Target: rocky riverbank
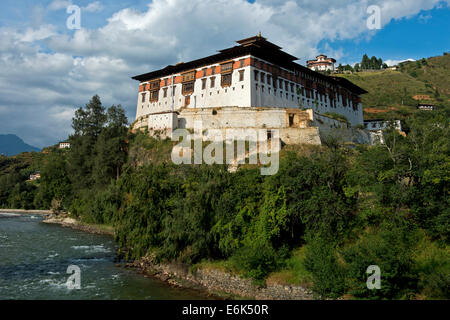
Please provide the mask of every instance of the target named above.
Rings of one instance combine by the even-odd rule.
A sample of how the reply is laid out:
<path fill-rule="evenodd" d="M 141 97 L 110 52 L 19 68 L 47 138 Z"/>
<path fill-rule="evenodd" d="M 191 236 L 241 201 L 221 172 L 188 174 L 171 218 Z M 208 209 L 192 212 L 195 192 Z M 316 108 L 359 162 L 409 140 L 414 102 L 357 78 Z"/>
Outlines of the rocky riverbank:
<path fill-rule="evenodd" d="M 190 271 L 188 266 L 181 264 L 169 263 L 171 264 L 155 263 L 153 257 L 148 256 L 129 264 L 129 266 L 141 269 L 146 274 L 157 278 L 174 286 L 195 288 L 205 290 L 211 294 L 227 298 L 241 298 L 263 300 L 313 300 L 312 293 L 306 288 L 299 286 L 276 284 L 269 284 L 264 287 L 257 286 L 249 279 L 244 279 L 238 276 L 222 271 L 211 268 L 200 268 L 194 271 Z"/>
<path fill-rule="evenodd" d="M 300 286 L 277 284 L 269 284 L 263 287 L 257 286 L 249 279 L 245 279 L 227 272 L 208 267 L 201 267 L 192 272 L 188 265 L 176 263 L 156 263 L 152 256 L 147 256 L 126 265 L 129 267 L 136 268 L 142 271 L 144 275 L 154 277 L 175 287 L 187 288 L 205 291 L 216 298 L 234 299 L 241 298 L 263 300 L 313 300 L 312 293 L 306 288 Z M 52 224 L 57 224 L 62 226 L 80 230 L 91 233 L 99 234 L 114 235 L 113 228 L 104 226 L 85 224 L 66 215 L 59 216 L 50 215 L 42 222 Z"/>
<path fill-rule="evenodd" d="M 107 235 L 114 236 L 114 230 L 111 226 L 98 225 L 86 224 L 81 222 L 77 220 L 64 215 L 65 216 L 58 216 L 50 215 L 42 221 L 45 223 L 62 225 L 61 226 L 79 230 L 90 233 Z"/>

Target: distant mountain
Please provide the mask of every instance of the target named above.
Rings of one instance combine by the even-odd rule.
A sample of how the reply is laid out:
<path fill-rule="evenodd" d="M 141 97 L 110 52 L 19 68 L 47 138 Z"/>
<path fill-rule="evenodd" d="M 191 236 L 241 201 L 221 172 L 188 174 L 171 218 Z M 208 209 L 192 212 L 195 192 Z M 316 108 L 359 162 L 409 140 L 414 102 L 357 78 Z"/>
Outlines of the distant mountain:
<path fill-rule="evenodd" d="M 0 155 L 3 154 L 9 156 L 11 156 L 16 155 L 22 152 L 40 151 L 40 149 L 29 145 L 25 143 L 22 139 L 17 136 L 12 134 L 8 134 L 4 135 L 0 134 Z"/>

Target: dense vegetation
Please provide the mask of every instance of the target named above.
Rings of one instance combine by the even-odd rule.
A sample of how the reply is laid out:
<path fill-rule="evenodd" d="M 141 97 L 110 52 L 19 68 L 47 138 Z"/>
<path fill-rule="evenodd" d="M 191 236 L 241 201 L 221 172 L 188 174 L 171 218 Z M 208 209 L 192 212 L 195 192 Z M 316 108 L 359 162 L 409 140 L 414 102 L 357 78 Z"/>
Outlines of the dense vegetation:
<path fill-rule="evenodd" d="M 42 177 L 38 186 L 22 180 L 32 168 L 18 164 L 18 158 L 0 158 L 0 206 L 48 208 L 53 205 L 88 223 L 114 225 L 121 254 L 128 259 L 137 259 L 151 252 L 159 261 L 179 261 L 195 266 L 206 264 L 227 269 L 262 283 L 273 280 L 311 285 L 314 292 L 321 298 L 347 296 L 359 298 L 450 298 L 450 212 L 449 208 L 450 158 L 448 123 L 450 112 L 446 109 L 435 112 L 418 112 L 406 119 L 407 136 L 403 137 L 394 130 L 388 130 L 385 135 L 386 145 L 343 147 L 337 140 L 329 139 L 324 146 L 287 146 L 282 150 L 278 174 L 263 177 L 256 166 L 245 165 L 235 173 L 229 173 L 224 165 L 175 165 L 170 161 L 171 141 L 153 139 L 144 134 L 128 132 L 123 108 L 114 106 L 105 110 L 97 96 L 85 107 L 78 110 L 73 121 L 74 133 L 69 139 L 73 148 L 68 151 L 51 151 L 39 160 Z M 369 290 L 366 286 L 368 265 L 378 265 L 381 270 L 381 290 Z"/>
<path fill-rule="evenodd" d="M 336 76 L 344 77 L 349 80 L 368 91 L 368 93 L 362 96 L 362 102 L 364 106 L 364 117 L 368 119 L 379 118 L 388 118 L 393 117 L 403 119 L 416 111 L 416 107 L 418 103 L 431 103 L 435 105 L 439 108 L 450 107 L 450 54 L 443 54 L 445 55 L 414 61 L 400 62 L 398 71 L 384 70 L 373 72 L 356 72 L 344 74 L 336 74 Z M 417 100 L 414 99 L 415 96 L 423 96 Z"/>

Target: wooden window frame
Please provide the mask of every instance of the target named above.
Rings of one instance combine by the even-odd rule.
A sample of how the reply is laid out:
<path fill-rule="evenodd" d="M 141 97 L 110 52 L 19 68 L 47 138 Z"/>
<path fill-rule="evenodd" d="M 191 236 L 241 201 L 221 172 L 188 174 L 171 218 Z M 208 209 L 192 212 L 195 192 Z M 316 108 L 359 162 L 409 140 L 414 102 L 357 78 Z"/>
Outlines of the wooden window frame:
<path fill-rule="evenodd" d="M 160 85 L 161 79 L 156 79 L 158 80 L 153 80 L 149 82 L 150 87 L 149 90 L 151 91 L 158 90 L 160 89 Z"/>
<path fill-rule="evenodd" d="M 226 72 L 228 73 L 223 73 L 221 76 L 221 86 L 223 87 L 227 87 L 231 86 L 232 82 L 232 72 Z M 229 81 L 226 81 L 225 83 L 224 79 L 226 78 L 229 77 Z"/>
<path fill-rule="evenodd" d="M 244 81 L 244 76 L 245 70 L 240 70 L 239 73 L 239 79 L 240 83 L 242 81 Z"/>
<path fill-rule="evenodd" d="M 233 62 L 235 61 L 226 61 L 228 62 L 224 62 L 220 64 L 221 68 L 221 72 L 222 74 L 224 73 L 228 73 L 233 71 Z"/>
<path fill-rule="evenodd" d="M 185 95 L 191 95 L 194 91 L 195 84 L 195 80 L 193 81 L 184 82 L 182 86 L 182 94 Z"/>
<path fill-rule="evenodd" d="M 191 70 L 186 72 L 185 72 L 181 74 L 182 79 L 182 83 L 185 83 L 195 81 L 196 77 L 196 70 Z"/>
<path fill-rule="evenodd" d="M 154 90 L 150 91 L 150 102 L 157 102 L 159 98 L 159 88 L 158 90 Z M 156 97 L 153 96 L 157 95 L 156 96 Z"/>

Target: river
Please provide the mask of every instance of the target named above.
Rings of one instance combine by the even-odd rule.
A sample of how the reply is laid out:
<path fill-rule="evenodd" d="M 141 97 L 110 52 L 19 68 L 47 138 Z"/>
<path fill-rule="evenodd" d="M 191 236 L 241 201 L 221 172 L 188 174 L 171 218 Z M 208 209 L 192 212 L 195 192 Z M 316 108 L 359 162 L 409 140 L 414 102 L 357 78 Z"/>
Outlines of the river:
<path fill-rule="evenodd" d="M 70 300 L 87 299 L 141 299 L 205 299 L 206 295 L 193 290 L 173 288 L 158 280 L 145 277 L 134 270 L 125 268 L 115 260 L 115 246 L 113 240 L 110 236 L 92 234 L 55 225 L 42 223 L 42 217 L 33 215 L 7 214 L 0 213 L 0 300 L 11 299 L 40 299 L 45 300 L 66 299 Z M 79 289 L 76 281 L 70 281 L 72 286 L 66 284 L 70 276 L 77 278 L 78 272 L 66 273 L 70 265 L 75 269 L 79 268 Z"/>

